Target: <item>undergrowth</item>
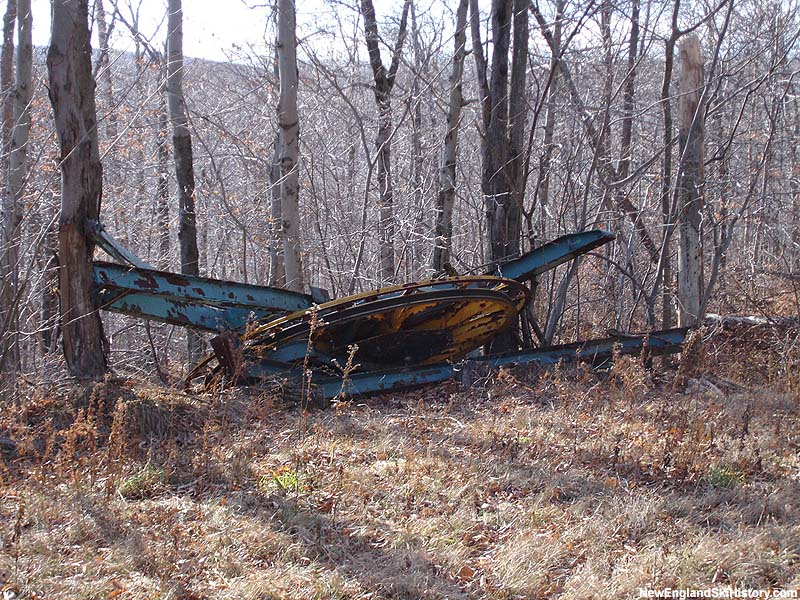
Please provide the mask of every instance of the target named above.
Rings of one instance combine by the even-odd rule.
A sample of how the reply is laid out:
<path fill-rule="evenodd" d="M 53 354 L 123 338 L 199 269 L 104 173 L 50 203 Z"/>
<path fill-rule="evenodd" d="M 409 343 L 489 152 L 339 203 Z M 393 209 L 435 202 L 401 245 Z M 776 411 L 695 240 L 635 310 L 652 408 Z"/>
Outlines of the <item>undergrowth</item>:
<path fill-rule="evenodd" d="M 0 435 L 16 442 L 0 459 L 1 584 L 7 597 L 30 598 L 548 598 L 637 597 L 639 588 L 735 586 L 753 588 L 800 587 L 798 372 L 795 351 L 769 340 L 743 342 L 736 332 L 700 332 L 677 364 L 649 369 L 640 358 L 617 357 L 608 373 L 563 365 L 547 371 L 503 370 L 466 389 L 454 383 L 374 399 L 349 399 L 328 410 L 306 410 L 286 404 L 274 390 L 237 389 L 196 396 L 139 381 L 112 378 L 88 388 L 67 384 L 23 388 L 20 405 L 0 416 Z"/>

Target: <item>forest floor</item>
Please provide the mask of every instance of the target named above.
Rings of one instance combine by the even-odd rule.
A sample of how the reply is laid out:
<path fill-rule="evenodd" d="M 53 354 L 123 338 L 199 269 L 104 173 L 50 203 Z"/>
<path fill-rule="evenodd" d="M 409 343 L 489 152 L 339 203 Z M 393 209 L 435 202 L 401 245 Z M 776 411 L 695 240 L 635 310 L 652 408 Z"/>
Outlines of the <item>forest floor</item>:
<path fill-rule="evenodd" d="M 88 389 L 67 382 L 24 387 L 19 407 L 0 416 L 0 435 L 17 441 L 16 450 L 7 445 L 0 461 L 0 580 L 5 598 L 213 598 L 217 599 L 328 598 L 636 598 L 642 588 L 800 588 L 800 388 L 796 332 L 754 334 L 707 334 L 674 365 L 648 370 L 636 359 L 620 358 L 609 372 L 595 373 L 584 367 L 500 372 L 466 389 L 453 383 L 310 410 L 285 405 L 272 390 L 244 389 L 201 395 L 131 379 L 111 378 Z"/>

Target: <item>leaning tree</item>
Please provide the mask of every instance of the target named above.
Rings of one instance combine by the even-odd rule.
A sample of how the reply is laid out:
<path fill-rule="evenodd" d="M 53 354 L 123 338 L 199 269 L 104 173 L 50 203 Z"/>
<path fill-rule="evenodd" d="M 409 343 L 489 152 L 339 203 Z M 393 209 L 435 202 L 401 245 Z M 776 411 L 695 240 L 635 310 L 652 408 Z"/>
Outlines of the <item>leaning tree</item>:
<path fill-rule="evenodd" d="M 94 379 L 102 377 L 107 367 L 102 322 L 91 300 L 93 244 L 86 235 L 86 221 L 98 218 L 102 191 L 102 170 L 98 147 L 95 99 L 95 81 L 92 73 L 90 37 L 88 23 L 88 0 L 61 0 L 52 4 L 52 37 L 47 56 L 50 100 L 53 108 L 60 149 L 61 193 L 61 211 L 59 225 L 59 283 L 62 335 L 65 359 L 70 373 L 79 378 Z"/>

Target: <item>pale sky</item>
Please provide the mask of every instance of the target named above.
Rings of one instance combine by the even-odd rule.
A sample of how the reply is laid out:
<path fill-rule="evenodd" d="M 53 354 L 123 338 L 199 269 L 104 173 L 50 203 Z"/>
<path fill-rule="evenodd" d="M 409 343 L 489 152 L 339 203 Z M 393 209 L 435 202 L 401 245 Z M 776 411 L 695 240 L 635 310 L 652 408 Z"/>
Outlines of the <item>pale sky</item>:
<path fill-rule="evenodd" d="M 241 0 L 185 0 L 183 4 L 184 20 L 184 55 L 224 61 L 235 45 L 261 44 L 268 15 L 270 1 L 247 0 L 247 4 Z M 162 48 L 166 37 L 166 0 L 141 0 L 139 29 L 147 37 L 154 36 L 152 40 L 155 47 Z M 33 40 L 35 46 L 48 46 L 50 34 L 50 0 L 33 0 Z M 133 44 L 125 26 L 117 22 L 111 44 L 118 50 L 133 50 Z M 129 5 L 138 5 L 138 0 L 118 0 L 122 14 L 129 20 Z M 109 16 L 114 8 L 110 0 L 105 0 L 104 6 Z M 93 36 L 93 46 L 97 45 L 96 36 Z"/>
<path fill-rule="evenodd" d="M 184 24 L 184 54 L 188 57 L 199 57 L 212 60 L 225 61 L 239 47 L 263 48 L 264 33 L 274 0 L 183 0 Z M 155 47 L 162 48 L 166 37 L 166 0 L 117 0 L 117 4 L 126 19 L 130 21 L 130 6 L 140 6 L 140 32 L 147 37 L 151 37 Z M 332 22 L 334 7 L 323 0 L 297 0 L 298 27 L 323 27 Z M 50 0 L 32 0 L 33 12 L 33 41 L 35 46 L 48 46 L 50 34 Z M 134 45 L 124 24 L 117 22 L 111 44 L 116 50 L 133 51 Z M 377 0 L 375 3 L 379 18 L 394 10 L 396 2 L 389 0 Z M 105 0 L 104 7 L 109 17 L 113 9 L 112 0 Z M 97 46 L 96 34 L 93 38 L 93 47 Z M 90 0 L 90 12 L 94 3 Z"/>

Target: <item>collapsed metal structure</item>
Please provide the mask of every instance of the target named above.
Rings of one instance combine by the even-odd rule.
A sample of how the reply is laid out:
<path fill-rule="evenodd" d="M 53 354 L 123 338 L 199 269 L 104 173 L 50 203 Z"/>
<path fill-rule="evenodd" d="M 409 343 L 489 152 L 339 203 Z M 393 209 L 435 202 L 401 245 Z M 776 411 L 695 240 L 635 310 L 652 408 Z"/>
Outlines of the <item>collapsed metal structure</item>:
<path fill-rule="evenodd" d="M 94 300 L 100 309 L 215 333 L 211 343 L 213 351 L 191 370 L 188 381 L 225 377 L 238 383 L 250 383 L 277 376 L 301 380 L 309 371 L 316 392 L 326 399 L 344 394 L 364 394 L 427 384 L 459 377 L 475 367 L 494 368 L 518 364 L 552 364 L 580 359 L 595 363 L 609 360 L 614 352 L 634 355 L 646 349 L 652 356 L 679 351 L 687 330 L 672 329 L 499 354 L 478 355 L 479 350 L 499 334 L 514 326 L 531 297 L 526 283 L 541 274 L 615 239 L 613 234 L 598 229 L 563 236 L 523 255 L 497 265 L 488 274 L 477 276 L 456 276 L 389 287 L 333 300 L 323 290 L 313 289 L 310 295 L 275 288 L 165 272 L 150 267 L 114 240 L 97 221 L 88 226 L 92 239 L 119 263 L 94 262 Z"/>

